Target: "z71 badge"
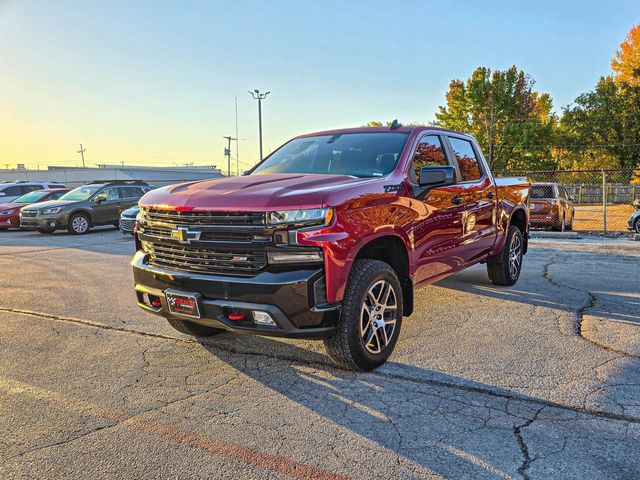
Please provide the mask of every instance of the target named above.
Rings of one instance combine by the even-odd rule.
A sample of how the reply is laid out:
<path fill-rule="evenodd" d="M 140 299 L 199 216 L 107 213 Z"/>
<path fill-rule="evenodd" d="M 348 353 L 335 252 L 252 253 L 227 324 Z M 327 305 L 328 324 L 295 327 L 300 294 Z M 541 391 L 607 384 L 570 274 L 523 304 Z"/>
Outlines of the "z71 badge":
<path fill-rule="evenodd" d="M 385 193 L 394 193 L 400 191 L 401 187 L 401 184 L 396 184 L 398 185 L 384 185 L 384 189 Z"/>

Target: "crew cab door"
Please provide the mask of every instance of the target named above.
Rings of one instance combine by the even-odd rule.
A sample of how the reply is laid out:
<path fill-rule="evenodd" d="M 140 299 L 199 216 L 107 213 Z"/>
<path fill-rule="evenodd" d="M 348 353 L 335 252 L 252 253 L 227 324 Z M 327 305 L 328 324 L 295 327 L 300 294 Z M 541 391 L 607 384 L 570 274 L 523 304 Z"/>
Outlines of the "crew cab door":
<path fill-rule="evenodd" d="M 461 258 L 462 230 L 462 218 L 465 208 L 461 200 L 465 187 L 460 185 L 426 188 L 419 185 L 420 169 L 425 166 L 454 166 L 451 155 L 445 148 L 445 141 L 440 134 L 427 133 L 418 139 L 407 174 L 414 197 L 411 203 L 416 214 L 411 233 L 415 270 L 413 284 L 417 285 L 422 282 L 458 269 L 465 263 Z"/>
<path fill-rule="evenodd" d="M 497 231 L 497 203 L 495 183 L 482 156 L 474 142 L 467 138 L 447 133 L 446 139 L 458 171 L 458 186 L 461 188 L 459 192 L 463 209 L 462 216 L 462 243 L 461 256 L 465 263 L 472 263 L 487 253 L 495 242 Z"/>

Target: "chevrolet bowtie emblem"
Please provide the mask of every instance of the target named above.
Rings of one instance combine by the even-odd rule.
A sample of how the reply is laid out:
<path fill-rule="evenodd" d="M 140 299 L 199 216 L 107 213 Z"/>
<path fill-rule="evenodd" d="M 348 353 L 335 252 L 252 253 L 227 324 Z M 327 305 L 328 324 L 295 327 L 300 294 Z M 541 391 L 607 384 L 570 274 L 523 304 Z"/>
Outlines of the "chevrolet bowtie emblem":
<path fill-rule="evenodd" d="M 185 244 L 189 244 L 193 240 L 197 241 L 200 239 L 201 233 L 200 231 L 191 231 L 186 227 L 179 227 L 171 231 L 171 237 L 181 243 Z"/>

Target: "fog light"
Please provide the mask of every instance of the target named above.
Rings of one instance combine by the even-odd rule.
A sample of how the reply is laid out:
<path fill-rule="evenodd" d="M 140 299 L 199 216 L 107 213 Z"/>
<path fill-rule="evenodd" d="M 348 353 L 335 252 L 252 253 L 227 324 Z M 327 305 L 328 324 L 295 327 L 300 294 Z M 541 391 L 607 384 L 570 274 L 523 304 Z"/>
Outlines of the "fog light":
<path fill-rule="evenodd" d="M 268 252 L 268 260 L 270 264 L 285 264 L 308 263 L 321 263 L 323 260 L 323 256 L 321 251 L 290 251 L 283 250 L 279 251 L 272 251 Z"/>
<path fill-rule="evenodd" d="M 274 321 L 271 316 L 267 312 L 259 311 L 254 311 L 253 313 L 254 323 L 260 325 L 276 326 L 275 322 Z"/>
<path fill-rule="evenodd" d="M 53 221 L 49 222 L 50 229 L 51 228 L 57 227 L 56 226 L 56 225 L 55 221 Z"/>

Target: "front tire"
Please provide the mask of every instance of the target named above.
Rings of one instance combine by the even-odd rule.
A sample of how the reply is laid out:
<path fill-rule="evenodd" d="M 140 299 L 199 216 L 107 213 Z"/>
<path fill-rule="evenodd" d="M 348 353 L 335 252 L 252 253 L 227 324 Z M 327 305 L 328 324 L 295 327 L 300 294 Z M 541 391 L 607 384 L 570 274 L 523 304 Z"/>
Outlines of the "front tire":
<path fill-rule="evenodd" d="M 81 213 L 75 213 L 69 218 L 68 227 L 69 232 L 76 235 L 80 235 L 84 234 L 88 232 L 90 227 L 90 221 L 89 217 L 85 214 Z"/>
<path fill-rule="evenodd" d="M 328 354 L 337 366 L 349 370 L 370 371 L 383 364 L 392 353 L 400 333 L 403 308 L 403 299 L 401 286 L 395 271 L 386 262 L 364 259 L 355 261 L 350 274 L 342 304 L 341 314 L 334 334 L 323 341 Z"/>
<path fill-rule="evenodd" d="M 524 241 L 523 236 L 519 228 L 511 224 L 507 232 L 507 237 L 500 253 L 493 257 L 487 258 L 487 273 L 492 283 L 501 286 L 510 286 L 516 283 L 521 272 L 522 264 Z"/>
<path fill-rule="evenodd" d="M 168 323 L 175 329 L 180 332 L 189 335 L 199 337 L 209 337 L 220 333 L 224 331 L 224 329 L 221 329 L 198 324 L 196 323 L 185 321 L 175 318 L 167 318 Z"/>

